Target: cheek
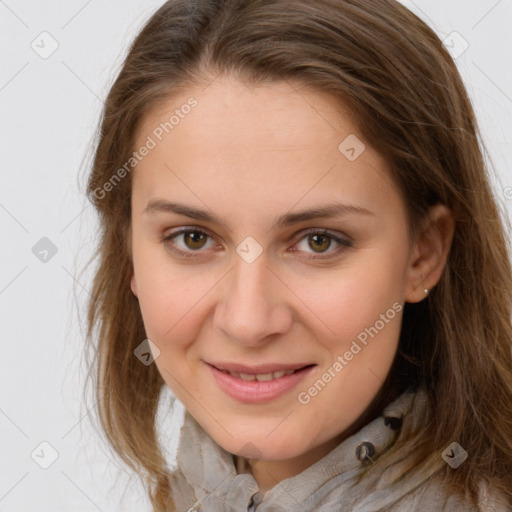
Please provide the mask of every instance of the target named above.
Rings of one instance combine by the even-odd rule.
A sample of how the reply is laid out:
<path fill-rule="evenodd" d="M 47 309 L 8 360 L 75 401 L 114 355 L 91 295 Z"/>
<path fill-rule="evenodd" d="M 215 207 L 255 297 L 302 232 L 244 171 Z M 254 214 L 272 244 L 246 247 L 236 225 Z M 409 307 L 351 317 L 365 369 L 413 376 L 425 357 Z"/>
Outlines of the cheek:
<path fill-rule="evenodd" d="M 215 282 L 214 276 L 198 272 L 193 272 L 191 267 L 183 269 L 165 264 L 156 264 L 154 259 L 151 264 L 141 265 L 136 271 L 139 304 L 147 336 L 159 346 L 160 350 L 165 351 L 187 345 L 196 334 L 196 330 L 200 327 L 199 316 L 204 315 L 205 298 Z"/>
<path fill-rule="evenodd" d="M 324 333 L 323 340 L 332 340 L 331 344 L 338 345 L 342 339 L 349 344 L 361 332 L 373 325 L 380 319 L 381 315 L 393 308 L 393 304 L 401 300 L 401 295 L 403 283 L 399 268 L 400 264 L 396 263 L 391 256 L 387 258 L 381 254 L 374 253 L 360 259 L 357 264 L 334 271 L 319 273 L 314 279 L 310 278 L 304 279 L 296 289 L 299 296 L 304 298 L 303 301 L 314 314 L 311 318 L 318 328 L 318 332 Z M 395 317 L 394 310 L 388 316 Z"/>

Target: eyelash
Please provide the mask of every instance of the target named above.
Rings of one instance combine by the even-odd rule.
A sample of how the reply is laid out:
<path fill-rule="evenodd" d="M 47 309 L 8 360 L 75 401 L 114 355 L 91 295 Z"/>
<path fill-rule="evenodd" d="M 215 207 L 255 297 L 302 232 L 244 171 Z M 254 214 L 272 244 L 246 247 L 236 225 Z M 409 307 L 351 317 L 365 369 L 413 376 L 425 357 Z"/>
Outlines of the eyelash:
<path fill-rule="evenodd" d="M 348 240 L 339 237 L 329 230 L 316 228 L 311 228 L 302 232 L 302 236 L 298 239 L 298 243 L 309 235 L 319 235 L 326 236 L 331 239 L 340 244 L 342 246 L 328 253 L 328 256 L 324 256 L 325 253 L 318 253 L 318 255 L 311 256 L 307 256 L 306 259 L 315 260 L 321 260 L 330 259 L 339 255 L 340 252 L 353 247 L 353 243 Z M 190 233 L 196 233 L 203 234 L 210 238 L 213 238 L 204 230 L 197 228 L 192 228 L 182 228 L 170 234 L 161 237 L 161 242 L 170 250 L 179 256 L 188 258 L 192 257 L 196 257 L 196 253 L 202 252 L 201 249 L 195 251 L 191 250 L 186 251 L 177 248 L 170 243 L 172 239 L 176 238 L 180 235 Z"/>

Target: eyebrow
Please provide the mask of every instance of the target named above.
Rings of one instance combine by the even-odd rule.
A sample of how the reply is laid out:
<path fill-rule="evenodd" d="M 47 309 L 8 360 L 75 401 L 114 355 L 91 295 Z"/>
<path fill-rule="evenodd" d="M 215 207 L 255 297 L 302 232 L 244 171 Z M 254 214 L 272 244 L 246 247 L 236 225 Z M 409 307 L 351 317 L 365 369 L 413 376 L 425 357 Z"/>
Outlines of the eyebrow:
<path fill-rule="evenodd" d="M 272 225 L 273 227 L 283 228 L 300 222 L 323 218 L 332 218 L 350 214 L 354 214 L 374 216 L 375 214 L 368 209 L 351 204 L 329 204 L 325 206 L 308 209 L 293 213 L 287 213 L 275 219 Z M 142 213 L 147 214 L 160 212 L 165 213 L 173 213 L 189 217 L 194 219 L 212 223 L 225 224 L 225 222 L 218 216 L 205 210 L 179 203 L 171 202 L 157 198 L 149 201 Z"/>

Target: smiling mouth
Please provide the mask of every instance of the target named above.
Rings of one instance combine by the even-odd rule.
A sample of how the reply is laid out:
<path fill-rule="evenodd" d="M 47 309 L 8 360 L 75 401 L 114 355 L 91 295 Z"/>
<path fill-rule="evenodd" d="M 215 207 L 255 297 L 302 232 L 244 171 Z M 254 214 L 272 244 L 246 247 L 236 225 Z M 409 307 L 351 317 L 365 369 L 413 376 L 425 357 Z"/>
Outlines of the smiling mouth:
<path fill-rule="evenodd" d="M 216 384 L 224 394 L 239 402 L 249 404 L 263 404 L 275 400 L 289 392 L 312 373 L 318 365 L 303 363 L 294 364 L 272 363 L 255 366 L 243 365 L 236 363 L 205 363 L 210 370 Z"/>
<path fill-rule="evenodd" d="M 317 365 L 311 364 L 298 368 L 285 370 L 283 369 L 270 372 L 270 371 L 259 373 L 252 373 L 240 372 L 216 367 L 218 366 L 213 365 L 216 369 L 235 378 L 245 381 L 257 381 L 262 382 L 275 380 L 292 374 L 301 372 L 311 367 Z"/>

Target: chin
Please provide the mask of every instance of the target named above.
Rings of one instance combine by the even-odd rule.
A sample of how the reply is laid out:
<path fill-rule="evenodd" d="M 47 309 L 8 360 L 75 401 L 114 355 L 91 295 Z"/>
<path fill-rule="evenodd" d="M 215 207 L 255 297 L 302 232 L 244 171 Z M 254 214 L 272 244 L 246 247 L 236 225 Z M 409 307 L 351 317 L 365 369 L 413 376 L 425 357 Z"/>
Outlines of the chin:
<path fill-rule="evenodd" d="M 275 434 L 268 435 L 270 431 L 266 430 L 265 432 L 239 434 L 232 431 L 233 437 L 223 435 L 221 439 L 213 437 L 214 440 L 225 450 L 233 454 L 249 459 L 259 459 L 271 461 L 277 461 L 291 459 L 301 455 L 304 451 L 309 449 L 306 439 L 300 438 L 291 438 L 283 431 L 279 436 L 276 431 L 274 439 L 269 439 Z"/>

